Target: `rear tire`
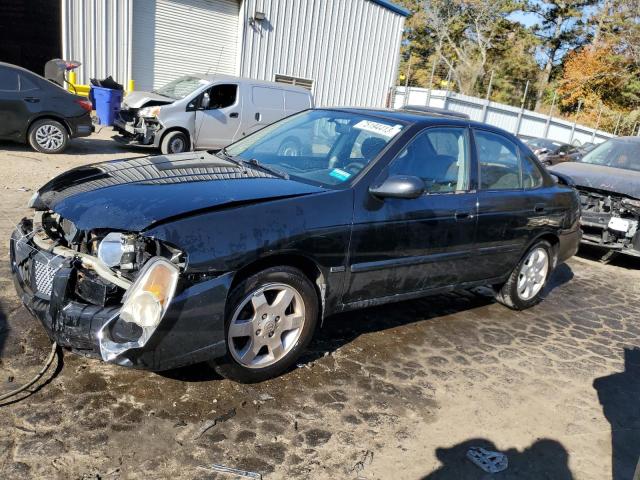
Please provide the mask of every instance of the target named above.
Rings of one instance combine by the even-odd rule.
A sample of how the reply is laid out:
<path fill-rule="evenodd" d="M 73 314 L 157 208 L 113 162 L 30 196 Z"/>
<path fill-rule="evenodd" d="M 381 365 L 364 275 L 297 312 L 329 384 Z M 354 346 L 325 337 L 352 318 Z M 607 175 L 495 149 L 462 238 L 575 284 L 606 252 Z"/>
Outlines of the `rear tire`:
<path fill-rule="evenodd" d="M 316 329 L 319 311 L 318 297 L 315 288 L 308 278 L 298 269 L 285 266 L 280 266 L 264 270 L 240 282 L 229 295 L 225 323 L 225 337 L 227 345 L 227 355 L 213 361 L 213 366 L 218 373 L 224 377 L 242 383 L 251 383 L 260 382 L 280 375 L 293 365 L 310 342 Z"/>
<path fill-rule="evenodd" d="M 541 301 L 543 292 L 553 267 L 555 265 L 554 250 L 546 240 L 540 240 L 533 245 L 522 258 L 505 283 L 501 286 L 494 286 L 497 301 L 514 310 L 522 310 L 530 308 Z"/>
<path fill-rule="evenodd" d="M 53 154 L 61 153 L 66 149 L 69 140 L 69 136 L 65 126 L 61 123 L 55 120 L 49 119 L 42 119 L 33 123 L 28 132 L 28 139 L 29 143 L 33 149 L 42 153 Z"/>
<path fill-rule="evenodd" d="M 161 145 L 161 154 L 167 154 L 180 153 L 190 151 L 190 145 L 188 137 L 186 134 L 180 131 L 175 130 L 167 133 L 162 140 Z"/>

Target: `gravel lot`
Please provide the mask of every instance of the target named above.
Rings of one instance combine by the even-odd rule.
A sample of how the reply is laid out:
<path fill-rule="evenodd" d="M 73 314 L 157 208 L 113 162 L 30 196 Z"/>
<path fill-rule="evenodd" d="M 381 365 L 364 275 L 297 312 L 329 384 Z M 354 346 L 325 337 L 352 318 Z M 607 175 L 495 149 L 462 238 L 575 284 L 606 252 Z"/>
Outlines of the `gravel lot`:
<path fill-rule="evenodd" d="M 231 478 L 201 468 L 215 463 L 262 473 L 264 478 L 477 479 L 489 477 L 464 457 L 469 446 L 482 446 L 508 454 L 509 468 L 491 479 L 608 479 L 631 479 L 640 447 L 640 262 L 625 257 L 605 266 L 590 259 L 596 253 L 589 250 L 555 271 L 545 302 L 527 312 L 514 313 L 497 304 L 482 290 L 439 296 L 331 317 L 297 370 L 260 385 L 239 385 L 220 379 L 204 365 L 159 374 L 126 369 L 65 353 L 42 387 L 20 401 L 3 406 L 0 417 L 0 478 L 116 479 L 121 478 Z M 0 143 L 1 248 L 0 331 L 0 395 L 34 376 L 49 353 L 49 343 L 43 329 L 20 304 L 14 291 L 8 264 L 8 238 L 14 223 L 27 213 L 25 206 L 34 189 L 61 171 L 83 163 L 147 154 L 144 150 L 124 150 L 112 142 L 106 128 L 88 139 L 76 140 L 65 155 L 43 156 L 19 145 Z"/>

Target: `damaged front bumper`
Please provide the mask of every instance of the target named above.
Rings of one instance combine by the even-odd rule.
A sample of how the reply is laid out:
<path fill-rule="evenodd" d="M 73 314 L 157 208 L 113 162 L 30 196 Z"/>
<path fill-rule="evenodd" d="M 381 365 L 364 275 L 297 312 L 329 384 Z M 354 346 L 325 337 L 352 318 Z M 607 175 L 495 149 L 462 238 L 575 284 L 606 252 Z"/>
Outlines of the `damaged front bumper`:
<path fill-rule="evenodd" d="M 602 247 L 617 252 L 640 257 L 640 219 L 638 201 L 615 196 L 602 192 L 592 191 L 584 189 L 580 193 L 582 207 L 581 226 L 583 232 L 582 243 Z"/>
<path fill-rule="evenodd" d="M 114 121 L 114 130 L 119 134 L 112 137 L 121 144 L 159 147 L 160 139 L 164 130 L 163 124 L 156 119 L 147 119 L 126 111 L 121 111 L 119 115 Z"/>
<path fill-rule="evenodd" d="M 120 288 L 99 277 L 77 256 L 63 256 L 40 248 L 33 240 L 30 221 L 23 220 L 12 234 L 10 246 L 11 267 L 15 286 L 19 296 L 29 311 L 40 320 L 51 339 L 77 353 L 124 366 L 158 371 L 174 368 L 215 358 L 225 354 L 224 323 L 225 304 L 232 277 L 230 273 L 212 277 L 208 276 L 181 280 L 179 289 L 169 305 L 159 325 L 142 346 L 138 346 L 142 331 L 136 325 L 119 319 L 121 304 L 115 301 L 93 304 L 85 300 L 87 291 L 92 290 L 91 298 L 108 298 L 102 290 Z"/>

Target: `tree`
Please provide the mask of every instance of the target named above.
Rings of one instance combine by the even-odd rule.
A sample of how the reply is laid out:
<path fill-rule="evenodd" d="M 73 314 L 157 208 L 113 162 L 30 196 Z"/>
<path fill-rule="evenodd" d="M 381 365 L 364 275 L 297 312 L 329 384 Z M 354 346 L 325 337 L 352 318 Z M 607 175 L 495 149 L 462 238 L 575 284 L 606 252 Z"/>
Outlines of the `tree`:
<path fill-rule="evenodd" d="M 554 73 L 554 67 L 565 53 L 586 43 L 588 39 L 587 31 L 582 20 L 585 12 L 585 8 L 597 4 L 598 0 L 571 0 L 565 1 L 543 0 L 529 0 L 526 11 L 536 14 L 540 19 L 538 24 L 533 27 L 534 32 L 541 42 L 541 52 L 544 58 L 543 68 L 540 74 L 536 104 L 536 108 L 540 107 L 543 93 L 548 86 Z"/>

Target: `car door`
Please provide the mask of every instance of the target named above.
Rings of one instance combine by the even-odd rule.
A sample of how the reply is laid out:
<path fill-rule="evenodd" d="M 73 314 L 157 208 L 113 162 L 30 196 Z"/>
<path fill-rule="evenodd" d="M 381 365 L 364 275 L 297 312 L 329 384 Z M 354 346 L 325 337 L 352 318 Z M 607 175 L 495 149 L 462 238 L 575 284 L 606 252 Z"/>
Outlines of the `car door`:
<path fill-rule="evenodd" d="M 196 132 L 195 147 L 217 149 L 221 148 L 233 142 L 237 137 L 241 121 L 242 99 L 239 90 L 239 84 L 235 83 L 215 84 L 201 94 L 197 101 L 195 122 Z"/>
<path fill-rule="evenodd" d="M 372 196 L 366 188 L 357 192 L 354 210 L 354 222 L 350 247 L 348 280 L 343 303 L 354 303 L 401 294 L 409 294 L 468 281 L 468 266 L 472 259 L 476 221 L 476 196 L 470 148 L 470 137 L 467 127 L 429 127 L 419 132 L 370 185 L 378 185 L 392 175 L 407 175 L 417 177 L 425 182 L 425 193 L 416 199 L 387 198 L 383 200 Z"/>
<path fill-rule="evenodd" d="M 545 197 L 537 197 L 529 186 L 538 183 L 542 177 L 535 164 L 523 169 L 522 152 L 514 142 L 506 136 L 496 132 L 474 129 L 473 133 L 479 172 L 478 209 L 478 222 L 476 238 L 477 256 L 473 272 L 476 280 L 493 279 L 507 275 L 515 266 L 522 256 L 534 230 L 542 227 L 544 214 L 547 206 Z M 526 190 L 523 178 L 528 182 Z"/>
<path fill-rule="evenodd" d="M 40 99 L 37 94 L 38 92 L 38 86 L 18 70 L 8 67 L 0 66 L 0 137 L 4 138 L 15 139 L 21 138 L 24 133 L 29 120 L 34 112 L 38 111 Z"/>

